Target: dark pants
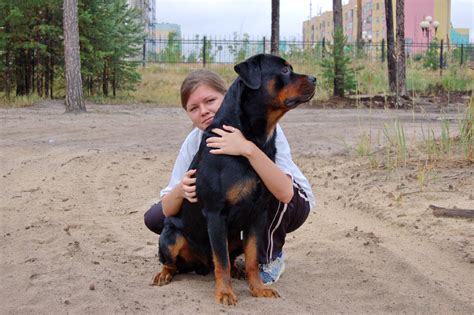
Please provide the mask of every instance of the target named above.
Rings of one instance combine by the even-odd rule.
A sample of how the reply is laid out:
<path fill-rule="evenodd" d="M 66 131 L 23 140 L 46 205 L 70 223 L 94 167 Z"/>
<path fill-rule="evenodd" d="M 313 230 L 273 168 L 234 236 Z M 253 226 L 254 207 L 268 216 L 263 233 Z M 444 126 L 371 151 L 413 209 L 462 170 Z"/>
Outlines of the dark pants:
<path fill-rule="evenodd" d="M 275 259 L 282 251 L 283 246 L 285 242 L 286 234 L 294 231 L 302 225 L 308 217 L 310 210 L 309 203 L 305 192 L 294 182 L 294 194 L 292 200 L 287 204 L 283 204 L 274 198 L 271 203 L 270 210 L 268 213 L 267 225 L 263 242 L 258 249 L 259 262 L 262 264 L 268 263 Z M 164 222 L 165 218 L 161 201 L 152 206 L 144 215 L 145 224 L 149 229 L 157 234 L 161 233 L 164 227 Z"/>

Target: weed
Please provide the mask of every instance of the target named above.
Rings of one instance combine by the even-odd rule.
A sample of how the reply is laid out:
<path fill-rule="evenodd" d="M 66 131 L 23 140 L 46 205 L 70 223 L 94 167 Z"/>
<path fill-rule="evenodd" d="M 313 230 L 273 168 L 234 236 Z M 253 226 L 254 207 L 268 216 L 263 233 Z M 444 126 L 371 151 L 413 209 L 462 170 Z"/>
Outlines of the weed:
<path fill-rule="evenodd" d="M 383 130 L 385 137 L 389 144 L 389 150 L 386 154 L 392 154 L 392 151 L 395 155 L 394 157 L 390 157 L 390 161 L 393 166 L 396 167 L 400 165 L 406 166 L 407 159 L 408 155 L 405 132 L 403 127 L 398 120 L 395 120 L 393 130 L 389 125 L 385 124 Z"/>

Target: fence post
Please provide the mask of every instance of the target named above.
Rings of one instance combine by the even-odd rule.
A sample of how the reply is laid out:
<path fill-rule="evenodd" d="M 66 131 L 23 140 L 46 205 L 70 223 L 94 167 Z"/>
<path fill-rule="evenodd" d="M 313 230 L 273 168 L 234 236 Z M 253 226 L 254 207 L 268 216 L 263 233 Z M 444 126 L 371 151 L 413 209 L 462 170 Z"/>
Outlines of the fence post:
<path fill-rule="evenodd" d="M 206 36 L 204 36 L 203 39 L 203 54 L 202 52 L 203 56 L 203 67 L 206 67 L 206 42 L 207 44 Z"/>
<path fill-rule="evenodd" d="M 463 63 L 464 49 L 464 44 L 461 44 L 461 57 L 460 64 L 462 67 Z"/>
<path fill-rule="evenodd" d="M 382 45 L 381 50 L 381 58 L 383 64 L 385 61 L 385 40 L 383 37 L 381 44 Z"/>
<path fill-rule="evenodd" d="M 443 39 L 441 39 L 440 54 L 440 62 L 439 66 L 440 72 L 440 76 L 442 76 L 443 62 Z"/>
<path fill-rule="evenodd" d="M 265 54 L 266 46 L 266 39 L 264 35 L 263 40 L 263 54 Z"/>

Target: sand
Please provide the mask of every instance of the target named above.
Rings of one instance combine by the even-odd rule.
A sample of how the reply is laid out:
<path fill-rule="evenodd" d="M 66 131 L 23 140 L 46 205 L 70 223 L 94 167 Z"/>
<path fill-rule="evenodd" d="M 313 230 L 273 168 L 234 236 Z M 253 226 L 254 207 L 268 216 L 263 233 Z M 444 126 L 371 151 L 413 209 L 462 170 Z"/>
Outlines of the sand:
<path fill-rule="evenodd" d="M 0 182 L 2 191 L 0 208 L 1 266 L 0 314 L 62 314 L 159 313 L 181 314 L 200 313 L 265 314 L 404 313 L 447 314 L 474 314 L 474 226 L 472 220 L 434 217 L 428 206 L 432 204 L 445 207 L 474 208 L 474 167 L 472 163 L 446 161 L 427 174 L 426 181 L 421 181 L 417 165 L 391 170 L 371 166 L 367 158 L 356 157 L 353 152 L 363 133 L 371 133 L 374 138 L 383 137 L 384 124 L 391 124 L 396 117 L 403 122 L 407 136 L 414 139 L 421 137 L 421 126 L 438 130 L 440 117 L 458 119 L 462 110 L 455 108 L 441 115 L 438 110 L 420 112 L 359 109 L 297 109 L 289 113 L 281 122 L 291 146 L 295 160 L 312 184 L 318 204 L 301 228 L 288 236 L 285 248 L 286 271 L 274 287 L 282 296 L 278 299 L 251 298 L 246 281 L 234 280 L 232 284 L 240 302 L 234 307 L 225 307 L 214 303 L 214 276 L 178 275 L 168 286 L 154 287 L 149 285 L 153 276 L 160 268 L 157 252 L 158 237 L 143 225 L 143 215 L 167 183 L 177 150 L 191 126 L 181 109 L 133 105 L 126 106 L 88 105 L 89 113 L 80 115 L 63 114 L 64 108 L 60 103 L 48 102 L 25 109 L 0 109 Z"/>

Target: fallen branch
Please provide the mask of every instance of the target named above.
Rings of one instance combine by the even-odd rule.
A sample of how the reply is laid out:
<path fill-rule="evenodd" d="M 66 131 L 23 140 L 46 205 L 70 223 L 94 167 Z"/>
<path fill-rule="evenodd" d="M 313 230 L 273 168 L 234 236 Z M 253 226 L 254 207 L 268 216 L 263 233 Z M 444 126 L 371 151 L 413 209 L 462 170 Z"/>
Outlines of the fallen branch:
<path fill-rule="evenodd" d="M 449 208 L 440 207 L 433 205 L 429 205 L 429 208 L 433 210 L 433 215 L 439 217 L 439 216 L 450 217 L 470 218 L 474 218 L 474 210 L 470 209 Z"/>

